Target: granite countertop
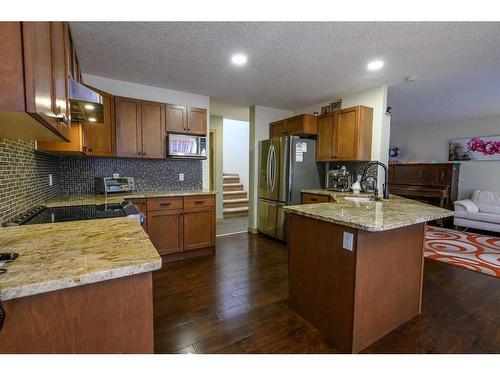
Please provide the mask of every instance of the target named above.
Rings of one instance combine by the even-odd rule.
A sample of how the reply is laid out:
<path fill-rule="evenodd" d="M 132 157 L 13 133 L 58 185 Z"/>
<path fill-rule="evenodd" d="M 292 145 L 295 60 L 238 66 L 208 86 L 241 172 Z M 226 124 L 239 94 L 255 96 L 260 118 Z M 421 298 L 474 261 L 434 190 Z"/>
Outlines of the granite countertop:
<path fill-rule="evenodd" d="M 212 195 L 216 194 L 216 191 L 207 190 L 203 190 L 171 190 L 149 191 L 122 193 L 117 193 L 106 195 L 93 195 L 89 194 L 75 195 L 67 195 L 51 199 L 43 204 L 49 207 L 59 207 L 64 206 L 104 204 L 120 203 L 128 199 L 135 199 L 159 197 L 193 196 L 194 195 Z"/>
<path fill-rule="evenodd" d="M 353 196 L 353 193 L 342 193 L 321 189 L 316 189 L 312 190 L 303 190 L 302 193 L 329 195 L 334 202 L 288 206 L 284 207 L 283 210 L 288 213 L 300 215 L 315 219 L 356 228 L 372 232 L 389 230 L 443 218 L 453 216 L 453 212 L 448 210 L 393 195 L 387 200 L 363 202 L 354 202 L 344 199 L 348 196 Z"/>
<path fill-rule="evenodd" d="M 3 301 L 88 284 L 148 272 L 161 268 L 162 259 L 139 224 L 134 220 L 127 218 L 111 218 L 109 219 L 79 221 L 48 224 L 42 224 L 0 228 L 0 252 L 16 252 L 20 254 L 16 260 L 0 266 L 7 269 L 6 274 L 0 274 L 0 297 Z"/>

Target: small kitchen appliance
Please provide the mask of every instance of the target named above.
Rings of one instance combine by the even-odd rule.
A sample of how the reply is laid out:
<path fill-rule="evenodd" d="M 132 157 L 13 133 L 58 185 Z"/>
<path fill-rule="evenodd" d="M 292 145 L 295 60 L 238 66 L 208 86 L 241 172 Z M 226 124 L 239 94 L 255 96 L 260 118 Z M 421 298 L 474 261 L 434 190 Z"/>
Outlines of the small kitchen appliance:
<path fill-rule="evenodd" d="M 173 158 L 190 158 L 207 159 L 207 141 L 206 137 L 202 136 L 185 135 L 177 134 L 169 134 L 167 137 L 167 156 Z"/>
<path fill-rule="evenodd" d="M 98 194 L 105 194 L 112 193 L 129 192 L 135 190 L 135 183 L 133 177 L 116 177 L 118 178 L 110 177 L 95 177 L 94 184 L 95 182 L 95 192 Z"/>

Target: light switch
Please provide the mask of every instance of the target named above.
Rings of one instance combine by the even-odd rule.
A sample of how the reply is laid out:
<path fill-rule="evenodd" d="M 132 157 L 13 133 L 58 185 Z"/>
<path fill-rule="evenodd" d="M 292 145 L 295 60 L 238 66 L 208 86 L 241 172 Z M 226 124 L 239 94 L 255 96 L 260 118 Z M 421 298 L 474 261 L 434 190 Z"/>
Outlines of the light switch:
<path fill-rule="evenodd" d="M 184 173 L 180 173 L 179 176 L 179 181 L 184 181 Z"/>
<path fill-rule="evenodd" d="M 354 237 L 353 233 L 345 232 L 343 232 L 343 248 L 350 251 L 353 251 L 353 245 Z"/>

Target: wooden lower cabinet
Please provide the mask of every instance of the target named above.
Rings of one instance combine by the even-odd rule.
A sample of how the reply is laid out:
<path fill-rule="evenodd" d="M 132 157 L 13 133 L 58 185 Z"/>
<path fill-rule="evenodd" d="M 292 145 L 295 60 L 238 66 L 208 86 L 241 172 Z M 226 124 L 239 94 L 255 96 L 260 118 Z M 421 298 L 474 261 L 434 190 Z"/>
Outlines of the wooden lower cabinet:
<path fill-rule="evenodd" d="M 302 203 L 305 204 L 310 204 L 319 203 L 330 202 L 331 200 L 329 196 L 325 195 L 308 193 L 302 193 Z"/>
<path fill-rule="evenodd" d="M 215 245 L 215 222 L 214 207 L 204 208 L 192 209 L 184 214 L 184 250 L 191 250 L 213 246 Z"/>
<path fill-rule="evenodd" d="M 151 241 L 160 254 L 164 255 L 183 251 L 183 212 L 180 210 L 164 210 L 160 211 L 152 211 L 147 213 L 147 232 Z"/>
<path fill-rule="evenodd" d="M 200 195 L 198 196 L 174 197 L 162 197 L 135 199 L 130 199 L 147 218 L 146 223 L 142 226 L 148 234 L 152 243 L 161 255 L 170 256 L 166 260 L 175 260 L 198 255 L 213 254 L 215 249 L 215 195 Z"/>

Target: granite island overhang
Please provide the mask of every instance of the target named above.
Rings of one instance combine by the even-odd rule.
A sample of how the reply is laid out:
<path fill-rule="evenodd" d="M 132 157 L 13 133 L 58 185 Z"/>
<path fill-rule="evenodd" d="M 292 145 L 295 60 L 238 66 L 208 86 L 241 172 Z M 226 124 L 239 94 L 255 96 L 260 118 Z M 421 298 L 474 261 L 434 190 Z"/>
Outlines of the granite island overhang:
<path fill-rule="evenodd" d="M 346 194 L 333 193 L 326 190 L 315 190 L 315 194 L 330 194 L 334 202 L 289 206 L 283 209 L 289 216 L 288 248 L 289 252 L 289 302 L 292 309 L 322 332 L 332 343 L 345 352 L 358 353 L 380 338 L 420 313 L 421 309 L 424 262 L 423 252 L 426 222 L 451 216 L 453 212 L 411 200 L 394 196 L 387 200 L 357 202 L 346 199 Z"/>
<path fill-rule="evenodd" d="M 14 262 L 1 266 L 8 271 L 0 276 L 0 293 L 6 313 L 5 321 L 0 334 L 0 353 L 153 353 L 153 324 L 152 271 L 161 268 L 162 259 L 137 221 L 127 218 L 110 218 L 112 219 L 89 220 L 0 228 L 0 252 L 19 252 L 19 256 Z"/>

